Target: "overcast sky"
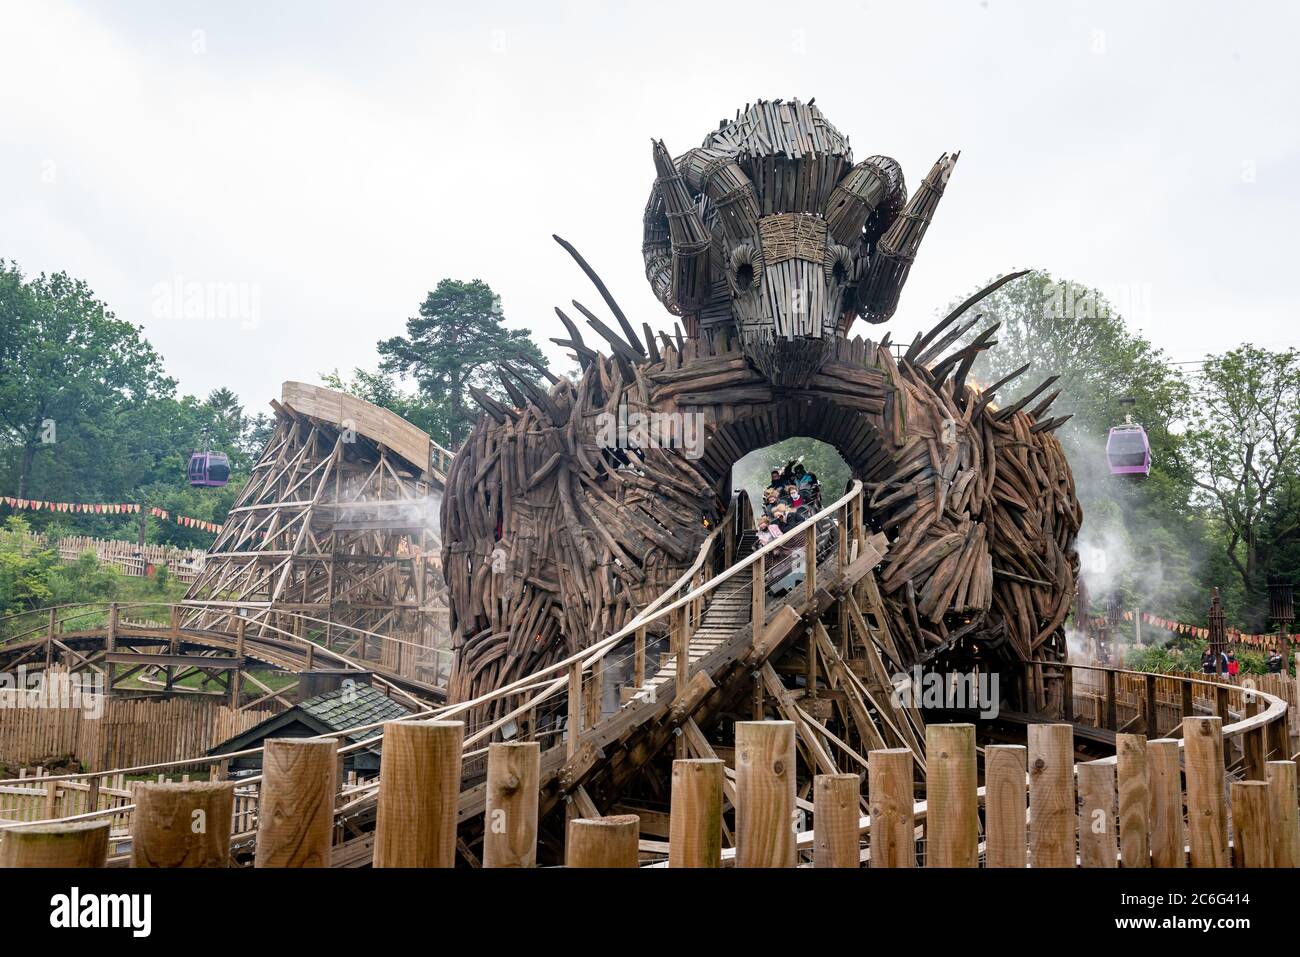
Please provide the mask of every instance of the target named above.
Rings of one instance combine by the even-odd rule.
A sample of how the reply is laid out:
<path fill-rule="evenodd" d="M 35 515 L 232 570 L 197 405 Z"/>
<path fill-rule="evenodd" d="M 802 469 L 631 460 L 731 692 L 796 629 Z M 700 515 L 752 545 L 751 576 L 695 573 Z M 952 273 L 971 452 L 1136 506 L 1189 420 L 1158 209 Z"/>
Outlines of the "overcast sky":
<path fill-rule="evenodd" d="M 797 2 L 691 3 L 77 3 L 0 1 L 0 253 L 30 274 L 61 269 L 85 279 L 119 316 L 141 325 L 187 393 L 228 385 L 259 410 L 287 378 L 315 381 L 323 370 L 374 365 L 376 339 L 397 334 L 439 277 L 482 278 L 501 294 L 508 324 L 528 329 L 563 369 L 553 305 L 599 298 L 550 235 L 558 232 L 584 252 L 635 321 L 670 327 L 643 278 L 640 219 L 653 176 L 649 137 L 662 137 L 675 155 L 697 144 L 721 119 L 755 98 L 812 98 L 863 157 L 878 152 L 897 157 L 913 187 L 943 150 L 963 152 L 891 325 L 905 339 L 947 302 L 1011 268 L 1036 267 L 1098 287 L 1177 361 L 1251 341 L 1278 348 L 1296 342 L 1300 147 L 1295 4 L 1025 2 L 836 3 L 821 11 Z M 190 283 L 213 297 L 194 316 Z"/>

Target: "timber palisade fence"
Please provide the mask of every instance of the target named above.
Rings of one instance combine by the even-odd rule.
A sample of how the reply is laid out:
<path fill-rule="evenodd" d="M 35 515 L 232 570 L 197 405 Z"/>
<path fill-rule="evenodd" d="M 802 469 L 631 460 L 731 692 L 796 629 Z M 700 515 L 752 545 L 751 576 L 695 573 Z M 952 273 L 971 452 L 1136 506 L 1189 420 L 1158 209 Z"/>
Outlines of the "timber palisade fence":
<path fill-rule="evenodd" d="M 202 549 L 188 549 L 156 544 L 139 544 L 130 540 L 104 539 L 82 536 L 62 536 L 52 541 L 45 533 L 24 532 L 20 537 L 11 532 L 3 531 L 4 540 L 16 543 L 24 555 L 56 547 L 61 562 L 72 563 L 85 553 L 93 553 L 101 563 L 113 566 L 126 575 L 134 577 L 147 577 L 151 568 L 166 567 L 170 576 L 183 583 L 191 583 L 203 568 L 205 553 Z"/>
<path fill-rule="evenodd" d="M 668 842 L 642 840 L 637 814 L 600 815 L 580 787 L 571 792 L 564 861 L 571 866 L 932 867 L 1294 866 L 1300 858 L 1295 766 L 1287 733 L 1288 702 L 1267 692 L 1202 680 L 1054 663 L 1070 692 L 1067 719 L 1101 696 L 1101 725 L 1061 723 L 1058 716 L 1028 715 L 1028 745 L 992 745 L 983 749 L 983 787 L 973 724 L 930 724 L 921 749 L 888 748 L 869 751 L 865 781 L 860 774 L 817 774 L 810 803 L 796 793 L 796 723 L 784 720 L 736 722 L 734 769 L 717 758 L 681 758 L 673 763 Z M 665 710 L 689 715 L 691 699 L 709 687 L 710 654 L 693 643 L 709 597 L 744 580 L 759 628 L 743 635 L 755 648 L 773 640 L 791 607 L 772 598 L 763 563 L 777 555 L 780 539 L 734 562 L 738 525 L 734 514 L 715 529 L 683 576 L 621 630 L 545 669 L 469 701 L 429 708 L 399 721 L 363 725 L 330 737 L 267 740 L 265 747 L 105 772 L 44 777 L 48 806 L 57 813 L 60 789 L 187 773 L 207 781 L 136 783 L 130 804 L 54 816 L 42 824 L 0 823 L 0 865 L 224 866 L 237 859 L 261 866 L 453 866 L 457 855 L 457 828 L 476 816 L 485 820 L 482 865 L 535 866 L 542 776 L 565 778 L 614 730 Z M 809 580 L 875 560 L 862 523 L 862 486 L 856 482 L 844 498 L 794 529 L 807 550 Z M 608 715 L 600 708 L 602 676 L 628 649 L 637 690 Z M 338 780 L 341 756 L 383 742 L 379 778 Z M 1075 738 L 1112 731 L 1115 755 L 1076 764 Z M 669 625 L 672 653 L 650 677 L 646 633 L 658 621 Z M 201 836 L 165 825 L 201 809 L 214 824 Z M 228 780 L 230 759 L 261 754 L 262 772 Z M 732 847 L 722 847 L 724 794 L 735 810 Z M 506 705 L 476 723 L 457 720 L 496 700 Z M 915 800 L 915 769 L 922 760 L 927 768 L 924 800 Z M 342 745 L 341 740 L 376 728 L 383 736 Z M 818 548 L 821 530 L 835 530 L 835 548 Z M 564 716 L 563 738 L 541 714 Z M 799 831 L 798 819 L 811 809 L 815 828 Z M 514 739 L 492 741 L 509 725 Z"/>

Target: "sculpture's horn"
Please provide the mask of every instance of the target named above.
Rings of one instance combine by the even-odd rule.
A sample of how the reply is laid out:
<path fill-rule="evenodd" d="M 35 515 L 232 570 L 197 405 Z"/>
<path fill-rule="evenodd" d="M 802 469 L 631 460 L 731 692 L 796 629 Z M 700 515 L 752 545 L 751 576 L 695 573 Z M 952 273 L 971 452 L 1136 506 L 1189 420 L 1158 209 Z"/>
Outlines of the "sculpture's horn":
<path fill-rule="evenodd" d="M 827 202 L 825 216 L 833 241 L 846 246 L 855 246 L 870 216 L 879 209 L 882 218 L 890 221 L 882 224 L 882 231 L 889 226 L 906 200 L 906 190 L 902 169 L 894 159 L 884 156 L 872 156 L 855 166 L 839 181 Z"/>
<path fill-rule="evenodd" d="M 662 141 L 654 141 L 653 154 L 657 176 L 656 187 L 662 199 L 664 215 L 667 219 L 671 252 L 671 284 L 670 297 L 680 310 L 689 311 L 700 304 L 707 293 L 708 251 L 710 237 L 688 184 L 673 162 Z"/>
<path fill-rule="evenodd" d="M 959 154 L 942 155 L 900 214 L 879 238 L 867 273 L 858 286 L 857 313 L 868 322 L 878 323 L 888 320 L 896 309 L 901 291 L 922 239 L 930 223 Z"/>

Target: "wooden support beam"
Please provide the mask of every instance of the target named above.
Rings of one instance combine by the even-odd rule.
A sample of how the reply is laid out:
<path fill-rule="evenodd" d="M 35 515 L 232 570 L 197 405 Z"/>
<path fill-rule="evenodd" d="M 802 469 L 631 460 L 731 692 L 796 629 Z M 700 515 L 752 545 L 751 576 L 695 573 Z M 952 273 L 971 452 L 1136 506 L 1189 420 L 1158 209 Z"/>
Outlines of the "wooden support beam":
<path fill-rule="evenodd" d="M 1216 717 L 1186 717 L 1183 722 L 1184 756 L 1186 779 L 1190 853 L 1192 867 L 1229 867 L 1227 812 L 1224 802 L 1225 786 L 1224 745 L 1222 734 L 1222 718 Z"/>
<path fill-rule="evenodd" d="M 483 858 L 484 868 L 536 867 L 540 765 L 540 745 L 536 742 L 492 742 L 488 747 Z"/>
<path fill-rule="evenodd" d="M 869 754 L 868 787 L 870 819 L 869 832 L 870 866 L 874 868 L 913 868 L 916 862 L 913 780 L 914 755 L 906 748 L 872 750 Z"/>
<path fill-rule="evenodd" d="M 135 785 L 132 795 L 136 808 L 131 817 L 131 858 L 133 868 L 225 868 L 230 866 L 230 837 L 235 783 L 229 782 L 202 782 L 164 783 L 142 782 Z"/>
<path fill-rule="evenodd" d="M 792 867 L 796 862 L 796 846 L 794 828 L 796 778 L 795 756 L 795 724 L 790 721 L 736 722 L 736 867 Z"/>
<path fill-rule="evenodd" d="M 1150 823 L 1152 866 L 1159 868 L 1181 868 L 1186 866 L 1185 834 L 1179 746 L 1176 739 L 1167 738 L 1147 741 L 1146 754 L 1150 795 Z"/>
<path fill-rule="evenodd" d="M 1269 786 L 1265 781 L 1231 781 L 1231 801 L 1233 817 L 1233 854 L 1235 866 L 1239 868 L 1270 868 L 1274 866 L 1272 837 L 1269 811 L 1270 807 Z M 1292 808 L 1291 817 L 1296 815 Z"/>
<path fill-rule="evenodd" d="M 1295 761 L 1268 761 L 1266 770 L 1269 793 L 1269 810 L 1270 826 L 1273 845 L 1273 866 L 1280 868 L 1292 868 L 1300 866 L 1300 821 L 1297 817 L 1297 775 Z"/>
<path fill-rule="evenodd" d="M 337 785 L 338 764 L 336 739 L 270 739 L 265 742 L 263 754 L 263 779 L 260 790 L 255 867 L 330 867 L 333 826 L 333 808 Z"/>
<path fill-rule="evenodd" d="M 724 763 L 716 758 L 675 759 L 672 769 L 669 844 L 669 868 L 714 868 L 720 866 L 721 854 Z"/>
<path fill-rule="evenodd" d="M 464 723 L 460 721 L 390 721 L 385 723 L 376 818 L 374 867 L 454 867 L 456 852 L 457 811 L 460 792 Z"/>
<path fill-rule="evenodd" d="M 1028 738 L 1030 829 L 1030 866 L 1034 868 L 1071 868 L 1075 866 L 1075 787 L 1073 763 L 1073 727 L 1062 724 L 1033 724 L 1028 727 Z"/>
<path fill-rule="evenodd" d="M 1027 793 L 1026 784 L 1027 762 L 1027 747 L 1017 745 L 992 745 L 985 748 L 986 811 L 985 816 L 986 843 L 985 863 L 988 868 L 1022 868 L 1026 866 L 1027 837 L 1026 826 Z"/>
<path fill-rule="evenodd" d="M 576 818 L 568 822 L 566 845 L 566 868 L 636 868 L 639 863 L 639 818 L 633 814 L 591 818 Z"/>
<path fill-rule="evenodd" d="M 814 801 L 814 866 L 818 868 L 857 868 L 861 866 L 859 851 L 859 819 L 861 778 L 857 773 L 815 775 L 813 783 Z"/>
<path fill-rule="evenodd" d="M 1118 791 L 1120 848 L 1123 865 L 1126 869 L 1150 867 L 1151 862 L 1150 837 L 1150 811 L 1152 800 L 1149 783 L 1147 763 L 1147 739 L 1145 735 L 1121 734 L 1116 737 L 1116 770 Z M 1147 714 L 1154 716 L 1155 712 L 1153 707 Z"/>
<path fill-rule="evenodd" d="M 1105 761 L 1089 761 L 1078 765 L 1079 810 L 1078 814 L 1080 857 L 1082 866 L 1086 868 L 1114 868 L 1118 866 L 1118 851 L 1116 819 L 1116 764 Z"/>
<path fill-rule="evenodd" d="M 927 783 L 927 848 L 926 863 L 928 867 L 978 867 L 978 808 L 975 727 L 970 724 L 930 724 L 926 729 Z"/>
<path fill-rule="evenodd" d="M 110 822 L 106 819 L 54 824 L 50 823 L 22 825 L 5 830 L 0 845 L 0 868 L 103 868 L 106 863 Z"/>

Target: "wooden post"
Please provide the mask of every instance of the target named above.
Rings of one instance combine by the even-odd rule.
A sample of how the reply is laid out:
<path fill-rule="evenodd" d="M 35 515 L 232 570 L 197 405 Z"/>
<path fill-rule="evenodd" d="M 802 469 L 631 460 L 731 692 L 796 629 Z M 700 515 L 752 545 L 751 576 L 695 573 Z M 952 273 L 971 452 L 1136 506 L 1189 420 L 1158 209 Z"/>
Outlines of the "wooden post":
<path fill-rule="evenodd" d="M 1180 751 L 1177 740 L 1167 738 L 1147 741 L 1146 752 L 1150 798 L 1150 822 L 1152 865 L 1157 868 L 1181 868 L 1186 866 L 1186 859 L 1180 760 Z"/>
<path fill-rule="evenodd" d="M 45 665 L 47 669 L 52 667 L 54 655 L 54 643 L 57 626 L 57 607 L 51 607 L 49 611 L 49 615 L 47 635 L 45 646 Z"/>
<path fill-rule="evenodd" d="M 1260 781 L 1232 781 L 1231 786 L 1231 799 L 1233 819 L 1234 853 L 1234 865 L 1240 868 L 1273 868 L 1273 843 L 1270 825 L 1269 810 L 1270 800 L 1268 783 Z"/>
<path fill-rule="evenodd" d="M 1120 847 L 1124 868 L 1145 868 L 1150 866 L 1150 817 L 1151 795 L 1147 767 L 1147 740 L 1144 735 L 1118 734 L 1116 738 Z"/>
<path fill-rule="evenodd" d="M 603 693 L 603 659 L 596 659 L 591 666 L 591 673 L 588 684 L 590 693 L 585 698 L 586 712 L 586 727 L 591 728 L 599 724 L 602 715 Z"/>
<path fill-rule="evenodd" d="M 1118 850 L 1115 815 L 1116 785 L 1115 764 L 1099 761 L 1090 761 L 1078 764 L 1078 783 L 1080 798 L 1078 822 L 1081 865 L 1090 868 L 1116 868 Z"/>
<path fill-rule="evenodd" d="M 566 844 L 566 868 L 636 868 L 639 863 L 639 817 L 633 814 L 584 819 L 576 818 L 569 821 Z"/>
<path fill-rule="evenodd" d="M 131 818 L 132 867 L 179 868 L 230 867 L 230 841 L 235 783 L 192 782 L 188 783 L 163 783 L 143 782 L 135 785 L 132 797 L 136 806 Z"/>
<path fill-rule="evenodd" d="M 1194 687 L 1188 680 L 1181 682 L 1181 712 L 1183 717 L 1195 716 L 1193 692 L 1194 694 Z"/>
<path fill-rule="evenodd" d="M 1065 663 L 1062 667 L 1062 721 L 1066 723 L 1073 723 L 1075 719 L 1073 687 L 1073 667 Z"/>
<path fill-rule="evenodd" d="M 1183 719 L 1184 757 L 1187 786 L 1187 810 L 1191 863 L 1193 867 L 1228 867 L 1227 813 L 1224 804 L 1225 783 L 1224 744 L 1221 731 L 1223 721 L 1217 717 L 1191 717 Z"/>
<path fill-rule="evenodd" d="M 735 723 L 736 747 L 736 852 L 735 863 L 737 867 L 793 867 L 796 862 L 795 820 L 796 806 L 795 725 L 789 721 L 759 721 Z"/>
<path fill-rule="evenodd" d="M 817 588 L 817 570 L 816 566 L 817 550 L 817 537 L 816 524 L 815 522 L 805 530 L 805 550 L 804 554 L 805 570 L 805 594 L 810 600 Z"/>
<path fill-rule="evenodd" d="M 1105 715 L 1103 727 L 1112 730 L 1118 730 L 1117 709 L 1117 676 L 1114 670 L 1107 669 L 1104 673 L 1105 677 Z"/>
<path fill-rule="evenodd" d="M 260 790 L 255 867 L 330 867 L 334 800 L 337 789 L 337 739 L 270 739 L 265 742 L 263 756 L 263 779 Z"/>
<path fill-rule="evenodd" d="M 928 867 L 978 867 L 978 807 L 975 729 L 973 724 L 929 724 L 926 729 L 927 848 L 926 863 Z"/>
<path fill-rule="evenodd" d="M 1291 868 L 1300 866 L 1300 822 L 1297 818 L 1297 774 L 1295 761 L 1269 761 L 1266 767 L 1267 780 L 1269 789 L 1270 827 L 1273 844 L 1273 866 L 1280 868 Z"/>
<path fill-rule="evenodd" d="M 859 811 L 860 776 L 854 773 L 839 774 L 822 774 L 814 776 L 814 866 L 820 868 L 860 868 Z"/>
<path fill-rule="evenodd" d="M 575 661 L 569 667 L 566 733 L 566 757 L 572 757 L 578 750 L 582 719 L 582 679 L 583 669 L 580 661 Z"/>
<path fill-rule="evenodd" d="M 0 868 L 102 868 L 106 864 L 110 823 L 107 818 L 63 824 L 41 823 L 10 828 L 0 833 Z"/>
<path fill-rule="evenodd" d="M 374 867 L 430 867 L 451 868 L 455 865 L 457 814 L 460 788 L 464 723 L 460 721 L 386 721 L 384 729 L 374 848 Z"/>
<path fill-rule="evenodd" d="M 536 867 L 540 771 L 540 745 L 535 742 L 490 743 L 488 749 L 483 854 L 483 867 Z"/>
<path fill-rule="evenodd" d="M 715 868 L 720 866 L 721 855 L 724 764 L 719 758 L 675 759 L 672 767 L 669 833 L 669 868 Z"/>
<path fill-rule="evenodd" d="M 752 643 L 757 645 L 763 634 L 765 622 L 765 568 L 766 556 L 759 556 L 751 566 L 752 576 L 752 597 L 751 620 Z"/>
<path fill-rule="evenodd" d="M 1073 764 L 1073 728 L 1068 724 L 1033 724 L 1028 727 L 1030 834 L 1030 866 L 1036 868 L 1073 868 L 1075 864 L 1075 790 Z"/>
<path fill-rule="evenodd" d="M 640 689 L 644 687 L 646 680 L 646 628 L 644 625 L 637 628 L 635 635 L 634 688 Z"/>
<path fill-rule="evenodd" d="M 869 838 L 870 866 L 874 868 L 912 868 L 916 862 L 913 782 L 913 754 L 909 748 L 871 750 L 868 755 L 868 791 L 870 815 Z"/>
<path fill-rule="evenodd" d="M 1155 737 L 1159 735 L 1158 722 L 1157 693 L 1157 676 L 1153 674 L 1146 674 L 1145 679 L 1145 724 L 1144 728 L 1146 737 Z"/>
<path fill-rule="evenodd" d="M 1026 864 L 1027 838 L 1026 825 L 1026 798 L 1027 748 L 1019 745 L 989 745 L 985 750 L 986 814 L 986 866 L 990 868 L 1024 868 Z"/>
<path fill-rule="evenodd" d="M 674 702 L 680 701 L 685 693 L 689 677 L 689 655 L 688 628 L 685 605 L 672 613 L 671 620 L 671 645 L 675 660 Z"/>
<path fill-rule="evenodd" d="M 55 781 L 49 781 L 46 785 L 46 790 L 43 816 L 46 820 L 61 817 L 58 810 L 59 782 Z"/>

